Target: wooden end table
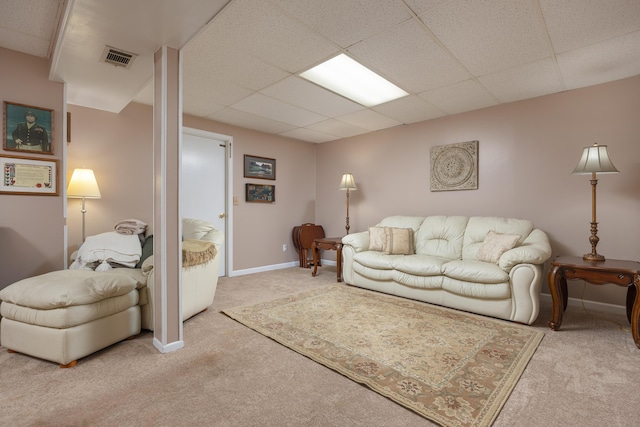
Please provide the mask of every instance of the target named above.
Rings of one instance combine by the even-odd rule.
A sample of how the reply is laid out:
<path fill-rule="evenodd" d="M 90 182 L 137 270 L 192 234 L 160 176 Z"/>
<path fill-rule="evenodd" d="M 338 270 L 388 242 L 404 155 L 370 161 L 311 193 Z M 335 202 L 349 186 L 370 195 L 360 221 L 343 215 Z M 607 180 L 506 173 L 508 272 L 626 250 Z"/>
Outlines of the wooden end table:
<path fill-rule="evenodd" d="M 320 238 L 314 239 L 312 246 L 313 261 L 314 267 L 312 274 L 314 278 L 317 274 L 317 268 L 320 262 L 320 249 L 335 250 L 337 251 L 336 257 L 337 261 L 337 281 L 342 282 L 342 237 L 332 237 L 330 238 Z"/>
<path fill-rule="evenodd" d="M 638 289 L 640 285 L 640 262 L 622 260 L 588 261 L 581 257 L 565 256 L 558 256 L 552 262 L 548 278 L 553 304 L 552 319 L 549 323 L 549 327 L 553 330 L 559 330 L 567 304 L 567 280 L 581 279 L 589 283 L 597 285 L 608 283 L 627 287 L 626 309 L 627 317 L 631 325 L 631 330 L 636 346 L 640 349 L 640 299 Z"/>

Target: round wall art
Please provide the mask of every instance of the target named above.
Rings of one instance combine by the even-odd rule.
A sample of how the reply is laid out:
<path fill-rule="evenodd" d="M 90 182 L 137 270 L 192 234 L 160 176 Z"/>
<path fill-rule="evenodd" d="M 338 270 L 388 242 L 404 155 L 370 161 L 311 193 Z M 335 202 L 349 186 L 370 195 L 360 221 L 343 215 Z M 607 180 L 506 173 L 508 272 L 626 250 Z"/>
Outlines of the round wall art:
<path fill-rule="evenodd" d="M 467 142 L 431 147 L 431 191 L 469 190 L 478 188 L 478 141 Z"/>

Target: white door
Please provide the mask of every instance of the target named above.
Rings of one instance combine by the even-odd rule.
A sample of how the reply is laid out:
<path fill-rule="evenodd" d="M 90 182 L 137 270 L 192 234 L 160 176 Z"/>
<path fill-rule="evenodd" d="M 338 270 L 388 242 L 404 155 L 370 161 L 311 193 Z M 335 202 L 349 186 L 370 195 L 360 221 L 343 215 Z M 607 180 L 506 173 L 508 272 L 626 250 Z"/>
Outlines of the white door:
<path fill-rule="evenodd" d="M 218 229 L 225 232 L 225 242 L 221 255 L 220 276 L 226 276 L 226 254 L 229 243 L 226 220 L 227 220 L 226 191 L 227 186 L 226 157 L 228 141 L 222 140 L 224 136 L 187 128 L 183 128 L 182 155 L 181 204 L 182 217 L 202 219 L 210 222 Z"/>

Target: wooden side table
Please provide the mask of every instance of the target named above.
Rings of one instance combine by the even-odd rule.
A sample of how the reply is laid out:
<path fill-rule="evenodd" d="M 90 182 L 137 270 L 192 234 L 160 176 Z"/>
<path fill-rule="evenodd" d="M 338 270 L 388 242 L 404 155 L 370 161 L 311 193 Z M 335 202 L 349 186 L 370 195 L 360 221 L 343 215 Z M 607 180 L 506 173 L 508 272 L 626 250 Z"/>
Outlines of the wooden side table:
<path fill-rule="evenodd" d="M 549 327 L 553 330 L 559 330 L 567 304 L 567 280 L 582 279 L 589 283 L 597 285 L 608 283 L 628 287 L 626 302 L 627 317 L 631 324 L 631 330 L 636 346 L 640 349 L 640 299 L 638 289 L 640 285 L 640 263 L 635 261 L 615 260 L 608 259 L 604 261 L 586 261 L 582 257 L 564 256 L 558 256 L 552 262 L 548 278 L 553 304 L 552 319 L 549 323 Z"/>
<path fill-rule="evenodd" d="M 317 268 L 320 262 L 320 249 L 335 250 L 337 251 L 336 257 L 337 261 L 337 281 L 342 282 L 342 237 L 333 237 L 331 238 L 320 238 L 314 239 L 312 246 L 313 261 L 314 267 L 312 274 L 314 278 L 317 274 Z"/>

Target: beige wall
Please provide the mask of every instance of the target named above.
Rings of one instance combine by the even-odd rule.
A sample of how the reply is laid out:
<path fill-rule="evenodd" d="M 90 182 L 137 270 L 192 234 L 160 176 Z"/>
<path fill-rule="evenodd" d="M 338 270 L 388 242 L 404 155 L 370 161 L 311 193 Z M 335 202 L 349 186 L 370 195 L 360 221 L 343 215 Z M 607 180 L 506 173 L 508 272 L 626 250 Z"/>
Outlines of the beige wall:
<path fill-rule="evenodd" d="M 597 214 L 600 241 L 597 251 L 609 258 L 638 260 L 640 256 L 640 226 L 637 220 L 640 204 L 640 76 L 625 80 L 504 105 L 319 145 L 317 157 L 318 177 L 316 223 L 323 224 L 328 234 L 344 233 L 345 193 L 337 190 L 341 173 L 354 173 L 359 190 L 351 193 L 350 216 L 351 232 L 365 230 L 385 216 L 395 214 L 420 215 L 489 215 L 530 219 L 550 236 L 555 255 L 581 255 L 590 251 L 591 191 L 588 175 L 570 176 L 580 157 L 583 147 L 596 143 L 609 146 L 609 153 L 620 174 L 599 176 Z M 440 192 L 430 192 L 430 147 L 471 140 L 479 140 L 479 190 Z M 612 285 L 585 287 L 585 298 L 622 305 L 626 290 Z M 581 296 L 583 286 L 570 288 L 571 297 Z M 542 290 L 549 292 L 545 283 Z"/>
<path fill-rule="evenodd" d="M 238 196 L 239 204 L 233 208 L 234 240 L 234 264 L 230 270 L 236 271 L 293 262 L 298 260 L 291 239 L 292 226 L 313 221 L 315 212 L 315 155 L 316 145 L 186 116 L 184 126 L 233 136 L 234 196 Z M 86 199 L 86 236 L 110 230 L 117 221 L 129 218 L 137 218 L 149 224 L 153 222 L 153 205 L 152 110 L 150 106 L 132 103 L 119 114 L 70 105 L 72 142 L 68 147 L 68 179 L 75 167 L 93 168 L 103 197 L 98 200 Z M 276 158 L 276 180 L 251 180 L 243 177 L 243 154 Z M 274 184 L 276 188 L 276 204 L 247 203 L 243 200 L 246 182 Z M 76 249 L 81 239 L 81 200 L 68 199 L 69 253 Z M 282 252 L 282 244 L 288 244 L 288 252 Z"/>
<path fill-rule="evenodd" d="M 86 199 L 86 236 L 113 230 L 114 223 L 120 220 L 131 218 L 139 219 L 150 225 L 153 221 L 153 137 L 152 109 L 148 106 L 132 103 L 118 114 L 87 108 L 69 105 L 68 110 L 71 114 L 71 141 L 67 149 L 67 169 L 66 174 L 68 182 L 74 169 L 84 167 L 93 169 L 101 192 L 101 199 Z M 69 254 L 76 249 L 81 241 L 81 199 L 68 199 L 68 232 Z"/>
<path fill-rule="evenodd" d="M 342 172 L 354 173 L 360 190 L 351 193 L 351 232 L 364 230 L 388 214 L 430 215 L 445 214 L 510 216 L 530 219 L 551 237 L 554 254 L 581 255 L 591 249 L 588 242 L 591 200 L 588 176 L 570 176 L 583 147 L 596 142 L 609 145 L 610 153 L 621 174 L 600 176 L 598 190 L 599 252 L 610 258 L 638 260 L 640 252 L 640 226 L 636 220 L 640 207 L 640 146 L 639 142 L 640 76 L 620 81 L 400 127 L 324 144 L 306 143 L 188 116 L 183 119 L 186 126 L 233 136 L 234 194 L 240 201 L 234 208 L 234 250 L 232 271 L 245 271 L 298 261 L 291 240 L 292 227 L 308 221 L 324 225 L 327 235 L 340 235 L 344 233 L 345 193 L 337 190 Z M 118 115 L 70 105 L 72 142 L 68 146 L 67 179 L 75 167 L 89 167 L 96 171 L 103 199 L 87 201 L 87 235 L 110 230 L 119 219 L 136 218 L 152 222 L 152 107 L 132 103 Z M 0 218 L 0 288 L 16 280 L 63 266 L 63 197 L 0 195 L 3 214 Z M 0 85 L 3 99 L 63 111 L 63 85 L 48 81 L 48 63 L 35 57 L 0 49 L 0 61 L 14 67 L 2 67 Z M 451 192 L 429 192 L 429 151 L 432 146 L 479 139 L 479 190 Z M 276 158 L 277 166 L 276 182 L 243 178 L 243 154 Z M 248 182 L 274 183 L 277 200 L 275 204 L 253 204 L 244 202 L 244 184 Z M 607 285 L 585 287 L 584 298 L 622 305 L 625 289 Z M 68 208 L 69 246 L 72 251 L 80 241 L 81 224 L 80 201 L 71 199 Z M 56 114 L 54 158 L 63 159 L 62 114 Z M 582 287 L 571 287 L 570 296 L 581 296 Z M 282 253 L 282 244 L 289 244 L 289 252 Z M 62 170 L 60 188 L 66 185 Z"/>
<path fill-rule="evenodd" d="M 64 99 L 64 85 L 48 81 L 48 61 L 39 58 L 0 48 L 0 92 L 2 101 L 6 101 L 54 110 L 53 139 L 53 155 L 38 154 L 28 155 L 24 152 L 0 150 L 1 155 L 25 156 L 47 160 L 55 159 L 59 160 L 59 196 L 44 196 L 0 194 L 0 289 L 20 279 L 62 268 L 64 264 L 64 252 L 63 248 L 64 228 L 62 187 L 64 186 L 64 165 L 62 161 L 65 143 L 63 133 Z"/>

